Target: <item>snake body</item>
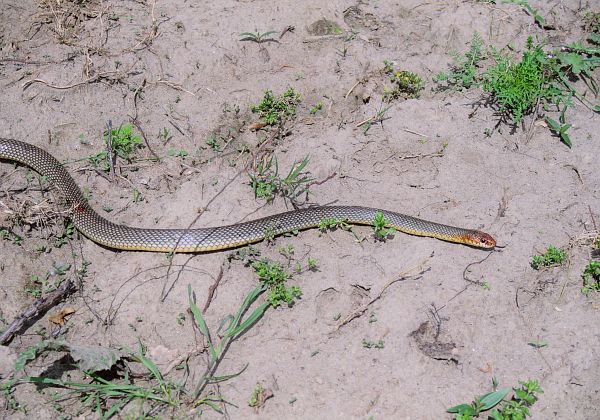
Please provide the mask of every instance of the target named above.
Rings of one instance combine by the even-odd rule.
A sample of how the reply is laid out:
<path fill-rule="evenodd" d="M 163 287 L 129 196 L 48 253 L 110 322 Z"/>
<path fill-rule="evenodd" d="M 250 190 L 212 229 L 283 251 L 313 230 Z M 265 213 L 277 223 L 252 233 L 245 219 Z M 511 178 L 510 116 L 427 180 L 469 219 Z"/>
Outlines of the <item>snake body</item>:
<path fill-rule="evenodd" d="M 232 248 L 260 241 L 266 238 L 290 232 L 317 227 L 323 219 L 334 219 L 352 224 L 372 225 L 377 212 L 382 212 L 389 226 L 408 234 L 431 237 L 481 248 L 492 249 L 497 244 L 489 234 L 476 230 L 460 228 L 432 222 L 390 211 L 375 208 L 354 206 L 328 206 L 314 207 L 286 212 L 250 221 L 224 226 L 193 229 L 159 229 L 137 228 L 113 223 L 98 214 L 90 205 L 69 173 L 57 159 L 43 149 L 18 140 L 0 138 L 0 158 L 21 163 L 30 167 L 45 177 L 61 191 L 72 211 L 70 216 L 76 228 L 85 236 L 97 243 L 113 249 L 165 252 L 205 252 Z"/>

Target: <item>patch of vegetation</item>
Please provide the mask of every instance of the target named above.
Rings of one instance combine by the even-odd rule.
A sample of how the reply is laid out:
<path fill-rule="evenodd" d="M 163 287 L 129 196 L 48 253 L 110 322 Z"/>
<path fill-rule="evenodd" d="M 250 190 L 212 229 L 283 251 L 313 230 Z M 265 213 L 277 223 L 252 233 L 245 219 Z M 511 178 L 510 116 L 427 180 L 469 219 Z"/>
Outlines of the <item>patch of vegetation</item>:
<path fill-rule="evenodd" d="M 358 125 L 363 127 L 363 134 L 367 136 L 367 133 L 374 124 L 379 123 L 384 123 L 382 122 L 390 117 L 384 116 L 391 107 L 384 107 L 382 106 L 377 112 L 374 116 L 364 121 Z"/>
<path fill-rule="evenodd" d="M 546 115 L 545 120 L 550 130 L 567 146 L 572 146 L 568 131 L 571 125 L 566 122 L 566 113 L 573 104 L 573 98 L 577 98 L 583 105 L 596 112 L 600 112 L 600 106 L 594 104 L 574 88 L 573 83 L 578 80 L 584 81 L 595 96 L 599 93 L 598 85 L 592 73 L 600 64 L 600 48 L 586 46 L 579 42 L 567 45 L 558 50 L 547 52 L 542 45 L 534 44 L 532 37 L 528 37 L 525 50 L 519 59 L 490 47 L 487 54 L 495 63 L 479 74 L 478 69 L 484 58 L 483 46 L 480 36 L 474 34 L 468 51 L 462 55 L 455 55 L 450 72 L 437 74 L 436 81 L 448 83 L 443 88 L 462 90 L 477 86 L 489 93 L 491 102 L 497 106 L 501 115 L 501 122 L 510 122 L 515 125 L 521 122 L 526 115 L 554 109 L 559 111 L 559 120 L 555 120 Z"/>
<path fill-rule="evenodd" d="M 22 243 L 22 237 L 19 235 L 5 228 L 1 228 L 0 231 L 0 240 L 6 240 L 11 242 L 15 244 L 16 245 L 21 245 Z"/>
<path fill-rule="evenodd" d="M 288 88 L 282 95 L 275 96 L 271 90 L 265 91 L 264 96 L 260 103 L 251 106 L 250 110 L 254 113 L 258 113 L 259 117 L 269 126 L 280 125 L 295 115 L 300 101 L 301 95 L 292 88 Z"/>
<path fill-rule="evenodd" d="M 446 411 L 454 414 L 454 420 L 468 420 L 476 418 L 482 413 L 496 407 L 486 418 L 490 418 L 494 420 L 521 420 L 530 416 L 530 407 L 534 405 L 540 395 L 543 391 L 537 380 L 519 381 L 520 388 L 513 388 L 514 394 L 510 400 L 504 400 L 512 389 L 508 388 L 496 390 L 498 384 L 494 377 L 492 381 L 494 391 L 477 397 L 471 404 L 461 404 L 450 408 Z"/>
<path fill-rule="evenodd" d="M 591 291 L 600 292 L 600 261 L 590 261 L 586 267 L 582 275 L 583 282 L 583 286 L 580 291 L 587 297 Z"/>
<path fill-rule="evenodd" d="M 12 409 L 22 409 L 13 397 L 17 385 L 25 383 L 32 383 L 65 390 L 70 397 L 74 396 L 101 417 L 106 419 L 118 414 L 128 403 L 137 402 L 138 417 L 154 416 L 169 407 L 175 410 L 184 410 L 186 416 L 203 406 L 207 406 L 222 414 L 221 406 L 227 403 L 221 396 L 205 389 L 210 384 L 230 380 L 243 372 L 247 365 L 237 372 L 229 375 L 216 376 L 216 371 L 233 341 L 246 332 L 262 317 L 268 308 L 275 308 L 284 303 L 290 306 L 302 294 L 297 286 L 287 287 L 285 283 L 292 277 L 280 264 L 267 259 L 255 260 L 250 251 L 242 257 L 254 259 L 252 266 L 258 275 L 260 283 L 248 294 L 235 314 L 229 315 L 222 320 L 216 333 L 211 333 L 199 308 L 196 304 L 191 285 L 188 286 L 189 307 L 198 329 L 205 339 L 209 357 L 206 369 L 192 390 L 187 387 L 189 369 L 186 361 L 183 366 L 184 376 L 177 382 L 166 379 L 153 361 L 146 357 L 146 349 L 140 342 L 139 351 L 121 350 L 96 346 L 80 346 L 60 340 L 44 340 L 22 352 L 18 357 L 13 374 L 2 386 L 1 390 L 11 404 Z M 49 352 L 67 352 L 79 372 L 70 372 L 68 381 L 47 377 L 25 376 L 24 371 L 26 364 Z M 138 375 L 132 376 L 128 363 L 141 364 L 140 368 L 145 372 L 144 381 L 140 381 Z M 257 299 L 265 292 L 269 293 L 267 299 L 252 310 Z M 180 325 L 185 317 L 181 313 L 176 320 Z M 59 410 L 65 410 L 61 405 L 56 404 Z M 81 380 L 71 378 L 80 376 Z M 110 371 L 110 377 L 105 375 Z"/>
<path fill-rule="evenodd" d="M 134 124 L 127 123 L 115 128 L 109 130 L 105 130 L 103 137 L 104 143 L 108 148 L 109 144 L 113 154 L 131 163 L 134 153 L 142 144 L 142 140 L 140 136 L 134 133 Z M 109 153 L 105 150 L 89 157 L 87 159 L 93 166 L 105 171 L 110 171 Z"/>
<path fill-rule="evenodd" d="M 260 44 L 264 42 L 278 42 L 274 38 L 270 37 L 278 32 L 276 31 L 269 31 L 262 33 L 258 31 L 253 32 L 246 32 L 240 33 L 240 41 L 251 41 Z"/>
<path fill-rule="evenodd" d="M 566 251 L 557 248 L 553 246 L 549 246 L 546 251 L 542 254 L 533 256 L 531 263 L 532 268 L 538 270 L 542 267 L 546 267 L 555 266 L 561 265 L 567 258 Z"/>
<path fill-rule="evenodd" d="M 528 0 L 505 0 L 501 1 L 506 4 L 506 3 L 515 4 L 520 6 L 527 11 L 530 15 L 534 17 L 535 22 L 542 28 L 546 28 L 546 24 L 544 18 L 538 13 L 537 9 L 533 8 L 528 2 Z"/>
<path fill-rule="evenodd" d="M 319 221 L 318 229 L 322 232 L 325 232 L 329 230 L 334 230 L 339 228 L 343 230 L 351 230 L 351 225 L 345 219 L 329 218 L 324 218 Z"/>
<path fill-rule="evenodd" d="M 383 349 L 385 346 L 384 340 L 372 341 L 364 339 L 362 341 L 362 345 L 364 348 L 371 349 L 373 348 L 378 349 Z"/>
<path fill-rule="evenodd" d="M 480 61 L 483 59 L 484 50 L 482 50 L 483 46 L 483 41 L 480 35 L 474 31 L 470 44 L 469 50 L 462 55 L 455 52 L 450 53 L 453 60 L 448 73 L 441 72 L 433 79 L 439 83 L 446 83 L 441 89 L 450 89 L 460 91 L 468 89 L 477 83 L 477 73 Z"/>
<path fill-rule="evenodd" d="M 526 113 L 530 113 L 541 99 L 547 103 L 560 101 L 560 90 L 555 86 L 546 82 L 547 69 L 544 64 L 546 60 L 544 52 L 540 46 L 534 46 L 531 36 L 527 42 L 527 48 L 520 62 L 515 63 L 511 57 L 499 53 L 492 49 L 492 54 L 497 64 L 491 67 L 484 73 L 482 85 L 483 89 L 492 94 L 495 101 L 500 106 L 500 112 L 510 117 L 516 123 L 520 122 Z"/>
<path fill-rule="evenodd" d="M 584 23 L 584 29 L 588 32 L 595 34 L 600 34 L 600 12 L 596 12 L 588 9 L 584 15 L 583 21 Z"/>
<path fill-rule="evenodd" d="M 373 229 L 375 238 L 382 241 L 395 234 L 396 230 L 392 227 L 389 227 L 390 222 L 387 220 L 382 212 L 378 211 L 375 215 L 373 222 Z"/>
<path fill-rule="evenodd" d="M 393 71 L 389 78 L 392 85 L 391 87 L 384 87 L 383 100 L 389 102 L 401 98 L 418 98 L 423 88 L 423 81 L 420 76 L 412 72 L 403 70 Z"/>
<path fill-rule="evenodd" d="M 294 162 L 285 178 L 280 178 L 278 170 L 278 164 L 276 158 L 270 157 L 268 160 L 264 159 L 259 162 L 255 172 L 249 174 L 251 188 L 254 192 L 256 198 L 265 199 L 268 203 L 272 202 L 277 194 L 294 202 L 301 194 L 308 193 L 310 184 L 314 179 L 310 177 L 310 173 L 304 171 L 309 162 L 309 158 L 305 157 L 301 162 Z"/>
<path fill-rule="evenodd" d="M 270 291 L 267 300 L 272 307 L 276 308 L 284 303 L 291 307 L 296 299 L 301 296 L 301 290 L 296 286 L 286 287 L 285 282 L 293 276 L 283 268 L 280 263 L 274 262 L 265 258 L 253 263 L 252 266 L 256 272 L 264 289 Z"/>
<path fill-rule="evenodd" d="M 319 102 L 313 106 L 310 110 L 310 114 L 313 115 L 317 114 L 323 107 L 323 103 L 321 102 Z"/>

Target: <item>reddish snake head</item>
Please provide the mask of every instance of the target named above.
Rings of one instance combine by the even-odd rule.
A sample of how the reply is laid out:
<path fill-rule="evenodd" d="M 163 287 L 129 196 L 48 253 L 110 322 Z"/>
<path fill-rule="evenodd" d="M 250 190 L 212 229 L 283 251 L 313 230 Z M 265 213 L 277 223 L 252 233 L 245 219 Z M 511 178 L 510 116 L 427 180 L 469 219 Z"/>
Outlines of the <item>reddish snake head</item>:
<path fill-rule="evenodd" d="M 465 243 L 475 247 L 486 249 L 494 249 L 496 246 L 496 240 L 490 235 L 484 232 L 476 230 L 473 230 L 468 236 L 464 237 Z"/>

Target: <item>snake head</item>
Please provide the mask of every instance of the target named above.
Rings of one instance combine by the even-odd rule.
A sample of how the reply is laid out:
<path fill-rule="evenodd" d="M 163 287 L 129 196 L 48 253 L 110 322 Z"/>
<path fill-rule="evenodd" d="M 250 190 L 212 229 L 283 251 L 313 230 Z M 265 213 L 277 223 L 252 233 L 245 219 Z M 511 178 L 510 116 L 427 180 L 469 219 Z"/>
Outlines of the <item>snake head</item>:
<path fill-rule="evenodd" d="M 469 236 L 468 240 L 469 244 L 475 247 L 486 249 L 492 249 L 496 247 L 496 240 L 490 235 L 482 231 L 474 230 Z"/>

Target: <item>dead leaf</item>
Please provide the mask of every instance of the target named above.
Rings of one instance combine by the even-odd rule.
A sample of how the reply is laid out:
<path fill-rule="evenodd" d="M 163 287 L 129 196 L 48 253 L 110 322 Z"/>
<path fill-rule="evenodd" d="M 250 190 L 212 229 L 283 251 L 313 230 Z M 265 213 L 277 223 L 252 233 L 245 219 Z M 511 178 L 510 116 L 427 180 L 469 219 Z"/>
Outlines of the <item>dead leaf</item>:
<path fill-rule="evenodd" d="M 263 122 L 259 121 L 257 122 L 255 122 L 250 125 L 249 128 L 252 131 L 257 131 L 267 126 L 267 124 Z"/>
<path fill-rule="evenodd" d="M 66 307 L 55 313 L 48 316 L 48 319 L 51 323 L 62 326 L 65 324 L 66 320 L 65 318 L 70 315 L 76 312 L 75 309 L 74 309 L 70 307 Z"/>

